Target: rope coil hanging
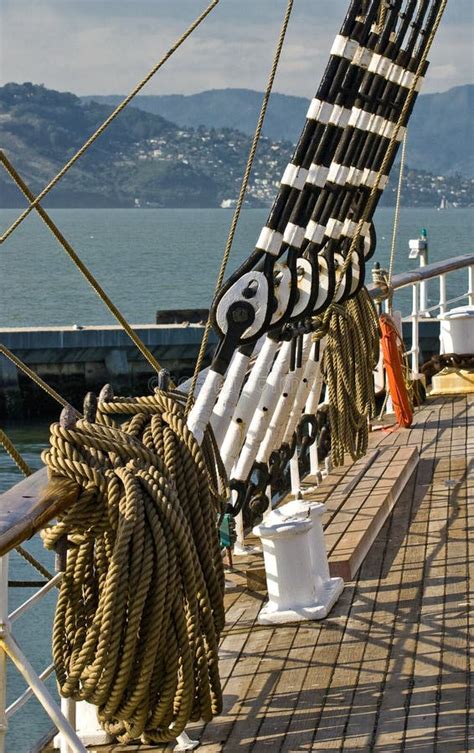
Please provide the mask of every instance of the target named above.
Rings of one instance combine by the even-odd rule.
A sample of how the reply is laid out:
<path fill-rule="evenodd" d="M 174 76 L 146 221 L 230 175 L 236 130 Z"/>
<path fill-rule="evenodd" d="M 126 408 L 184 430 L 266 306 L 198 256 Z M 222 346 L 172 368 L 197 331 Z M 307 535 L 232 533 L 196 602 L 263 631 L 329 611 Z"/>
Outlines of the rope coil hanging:
<path fill-rule="evenodd" d="M 327 338 L 322 365 L 325 380 L 327 384 L 329 401 L 329 421 L 331 428 L 331 455 L 333 464 L 338 467 L 344 463 L 345 452 L 348 452 L 354 461 L 364 456 L 367 450 L 369 430 L 368 420 L 375 414 L 375 399 L 373 373 L 379 359 L 379 333 L 376 309 L 367 291 L 364 287 L 356 297 L 347 301 L 343 305 L 331 305 L 329 316 L 324 317 L 323 331 L 327 331 Z"/>
<path fill-rule="evenodd" d="M 151 397 L 114 399 L 98 402 L 97 423 L 79 419 L 64 410 L 61 423 L 51 425 L 51 446 L 42 456 L 52 475 L 74 480 L 81 488 L 77 503 L 43 534 L 45 545 L 51 549 L 66 534 L 69 542 L 67 564 L 58 600 L 53 632 L 53 656 L 61 695 L 91 702 L 98 706 L 98 718 L 105 730 L 125 743 L 140 737 L 145 742 L 164 742 L 175 739 L 191 719 L 209 721 L 222 707 L 217 648 L 224 621 L 223 597 L 224 587 L 223 567 L 217 532 L 217 516 L 222 512 L 225 480 L 208 431 L 201 449 L 185 426 L 183 397 L 158 391 Z M 114 418 L 119 414 L 132 416 L 119 427 Z"/>

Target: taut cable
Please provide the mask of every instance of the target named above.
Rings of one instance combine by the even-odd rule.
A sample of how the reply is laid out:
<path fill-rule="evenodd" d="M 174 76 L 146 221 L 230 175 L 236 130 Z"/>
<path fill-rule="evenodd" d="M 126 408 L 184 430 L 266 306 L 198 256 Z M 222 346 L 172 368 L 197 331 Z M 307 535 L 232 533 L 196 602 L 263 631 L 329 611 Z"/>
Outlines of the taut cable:
<path fill-rule="evenodd" d="M 29 214 L 50 191 L 105 130 L 157 72 L 218 4 L 221 0 L 213 0 L 207 7 L 184 32 L 160 60 L 135 87 L 115 109 L 76 153 L 65 165 L 23 212 L 11 225 L 0 238 L 0 243 L 4 242 Z"/>
<path fill-rule="evenodd" d="M 4 153 L 0 149 L 0 162 L 22 192 L 32 204 L 37 212 L 78 269 L 86 279 L 109 310 L 126 332 L 144 357 L 157 373 L 160 369 L 160 365 L 151 352 L 145 345 L 118 309 L 80 258 L 70 243 L 65 237 L 41 205 L 37 203 L 33 194 Z"/>
<path fill-rule="evenodd" d="M 253 138 L 236 205 L 232 219 L 215 288 L 215 295 L 220 291 L 232 247 L 252 168 L 267 110 L 268 105 L 286 34 L 287 29 L 291 14 L 294 0 L 288 0 L 287 7 L 276 48 L 266 89 L 263 97 L 259 116 Z M 211 328 L 210 315 L 207 320 L 196 363 L 186 406 L 186 415 L 191 407 L 199 372 L 201 368 L 207 347 Z"/>

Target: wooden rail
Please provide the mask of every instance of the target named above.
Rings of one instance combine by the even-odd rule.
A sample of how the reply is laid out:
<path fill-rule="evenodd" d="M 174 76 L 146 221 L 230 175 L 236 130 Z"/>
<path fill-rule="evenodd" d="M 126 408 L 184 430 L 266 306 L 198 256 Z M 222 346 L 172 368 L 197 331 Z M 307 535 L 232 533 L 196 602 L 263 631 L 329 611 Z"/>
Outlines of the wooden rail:
<path fill-rule="evenodd" d="M 53 519 L 65 508 L 76 501 L 79 491 L 79 486 L 73 482 L 66 479 L 53 479 L 48 482 L 47 469 L 43 468 L 17 484 L 7 491 L 0 495 L 0 556 L 6 554 L 16 546 L 31 537 Z"/>

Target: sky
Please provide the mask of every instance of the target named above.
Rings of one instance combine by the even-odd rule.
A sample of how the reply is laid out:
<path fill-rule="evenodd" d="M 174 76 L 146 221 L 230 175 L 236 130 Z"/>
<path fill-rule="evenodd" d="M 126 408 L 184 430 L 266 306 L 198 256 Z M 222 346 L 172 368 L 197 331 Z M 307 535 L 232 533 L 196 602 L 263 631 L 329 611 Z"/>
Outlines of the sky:
<path fill-rule="evenodd" d="M 78 94 L 124 94 L 133 87 L 172 44 L 185 28 L 206 6 L 206 0 L 0 0 L 0 83 L 29 81 Z M 192 93 L 208 89 L 230 87 L 262 90 L 265 86 L 287 0 L 220 0 L 219 4 L 192 36 L 163 67 L 142 93 L 147 94 Z M 274 87 L 275 91 L 309 97 L 313 96 L 327 60 L 332 41 L 339 27 L 350 0 L 295 0 L 284 50 Z M 474 82 L 474 0 L 450 0 L 430 56 L 431 64 L 424 88 L 424 92 L 443 91 L 457 85 Z"/>

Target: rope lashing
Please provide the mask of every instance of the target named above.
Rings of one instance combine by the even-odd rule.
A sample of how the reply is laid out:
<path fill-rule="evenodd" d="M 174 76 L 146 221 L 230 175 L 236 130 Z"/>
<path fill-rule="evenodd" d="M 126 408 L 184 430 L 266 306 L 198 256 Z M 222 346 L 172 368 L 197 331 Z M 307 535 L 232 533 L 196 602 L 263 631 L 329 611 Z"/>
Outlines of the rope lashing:
<path fill-rule="evenodd" d="M 146 360 L 156 372 L 160 371 L 160 365 L 152 353 L 133 329 L 88 268 L 80 258 L 77 253 L 42 206 L 35 202 L 34 195 L 7 157 L 4 152 L 0 150 L 0 162 L 28 200 L 32 202 L 36 211 L 79 271 L 85 278 L 113 316 L 115 317 Z"/>
<path fill-rule="evenodd" d="M 77 420 L 66 411 L 60 422 L 51 426 L 50 448 L 42 454 L 52 476 L 71 479 L 81 487 L 77 503 L 60 516 L 57 523 L 42 533 L 47 547 L 52 549 L 60 538 L 67 534 L 69 546 L 66 568 L 59 595 L 53 630 L 53 656 L 61 695 L 95 703 L 102 728 L 125 743 L 141 737 L 145 743 L 160 743 L 176 739 L 190 719 L 209 721 L 223 706 L 218 670 L 218 639 L 224 624 L 224 575 L 216 522 L 223 508 L 222 473 L 208 432 L 201 449 L 185 426 L 184 397 L 157 391 L 153 397 L 99 399 L 96 422 Z M 125 413 L 130 417 L 119 427 L 115 419 Z"/>
<path fill-rule="evenodd" d="M 29 214 L 60 180 L 75 163 L 88 149 L 141 90 L 174 53 L 204 20 L 221 0 L 212 0 L 204 10 L 174 43 L 166 53 L 113 111 L 84 144 L 39 194 L 0 237 L 0 244 L 4 242 Z"/>

